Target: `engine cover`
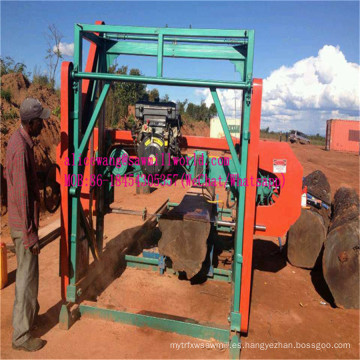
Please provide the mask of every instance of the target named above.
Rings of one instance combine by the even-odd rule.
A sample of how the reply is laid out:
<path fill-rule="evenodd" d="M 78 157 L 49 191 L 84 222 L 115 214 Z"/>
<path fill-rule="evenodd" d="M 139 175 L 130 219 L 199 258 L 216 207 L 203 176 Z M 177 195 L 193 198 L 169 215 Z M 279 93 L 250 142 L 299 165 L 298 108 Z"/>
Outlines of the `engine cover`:
<path fill-rule="evenodd" d="M 163 137 L 159 134 L 150 134 L 143 139 L 138 146 L 138 153 L 140 165 L 142 170 L 144 174 L 150 175 L 161 174 L 168 167 L 166 163 L 168 157 L 165 151 L 165 145 Z"/>

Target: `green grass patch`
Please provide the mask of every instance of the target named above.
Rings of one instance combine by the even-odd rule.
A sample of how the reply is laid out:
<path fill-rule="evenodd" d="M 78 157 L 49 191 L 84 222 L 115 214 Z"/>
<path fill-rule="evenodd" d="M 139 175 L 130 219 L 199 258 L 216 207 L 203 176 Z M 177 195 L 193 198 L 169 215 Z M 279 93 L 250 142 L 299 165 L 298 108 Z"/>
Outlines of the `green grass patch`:
<path fill-rule="evenodd" d="M 11 102 L 12 95 L 10 89 L 1 89 L 1 98 L 7 101 L 7 102 Z"/>

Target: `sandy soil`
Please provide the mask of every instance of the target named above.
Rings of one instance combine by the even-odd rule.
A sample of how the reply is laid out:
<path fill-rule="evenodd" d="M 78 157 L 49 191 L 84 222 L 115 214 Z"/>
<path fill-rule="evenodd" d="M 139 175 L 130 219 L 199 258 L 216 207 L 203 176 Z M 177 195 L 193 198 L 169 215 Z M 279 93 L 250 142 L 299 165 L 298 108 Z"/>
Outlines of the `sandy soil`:
<path fill-rule="evenodd" d="M 331 306 L 331 299 L 319 269 L 311 271 L 296 268 L 287 263 L 285 253 L 280 251 L 276 239 L 265 239 L 255 238 L 254 244 L 252 305 L 251 309 L 249 334 L 242 337 L 243 347 L 241 358 L 359 358 L 359 312 L 355 310 L 343 310 Z M 207 342 L 180 335 L 104 321 L 85 318 L 79 320 L 67 331 L 59 330 L 58 319 L 61 304 L 60 297 L 59 262 L 58 258 L 59 244 L 58 239 L 44 248 L 40 256 L 40 283 L 39 298 L 41 315 L 34 335 L 41 336 L 48 342 L 43 349 L 35 353 L 18 352 L 11 349 L 11 316 L 15 286 L 16 259 L 12 253 L 8 253 L 9 284 L 1 292 L 1 358 L 207 358 L 229 358 L 228 350 L 219 348 L 215 342 Z M 210 281 L 192 286 L 188 281 L 181 281 L 175 276 L 163 275 L 127 268 L 96 294 L 98 304 L 139 311 L 153 311 L 200 320 L 211 321 L 226 325 L 231 288 L 229 284 Z M 333 190 L 343 183 L 353 187 L 358 187 L 358 155 L 328 152 L 314 146 L 291 145 L 304 167 L 304 176 L 316 169 L 322 169 L 328 177 Z M 187 189 L 177 188 L 160 188 L 147 195 L 136 195 L 134 187 L 117 191 L 114 206 L 140 210 L 145 206 L 151 213 L 168 198 L 172 201 L 179 201 Z M 129 237 L 132 230 L 143 224 L 139 217 L 111 214 L 106 217 L 105 232 L 107 243 Z M 320 350 L 308 348 L 298 349 L 294 347 L 321 346 L 322 342 L 331 348 Z M 51 216 L 42 216 L 41 225 L 53 220 L 58 214 Z M 11 242 L 6 229 L 2 228 L 2 241 Z M 187 348 L 177 350 L 171 347 L 172 342 Z M 275 343 L 283 348 L 264 348 Z M 338 343 L 346 343 L 345 348 L 335 348 Z M 213 349 L 199 349 L 197 343 Z"/>
<path fill-rule="evenodd" d="M 304 176 L 316 170 L 320 170 L 324 172 L 328 179 L 331 187 L 332 195 L 332 199 L 338 187 L 345 186 L 355 188 L 359 195 L 359 155 L 354 153 L 347 153 L 336 151 L 327 151 L 321 146 L 294 144 L 289 144 L 297 157 L 303 166 L 304 170 Z"/>

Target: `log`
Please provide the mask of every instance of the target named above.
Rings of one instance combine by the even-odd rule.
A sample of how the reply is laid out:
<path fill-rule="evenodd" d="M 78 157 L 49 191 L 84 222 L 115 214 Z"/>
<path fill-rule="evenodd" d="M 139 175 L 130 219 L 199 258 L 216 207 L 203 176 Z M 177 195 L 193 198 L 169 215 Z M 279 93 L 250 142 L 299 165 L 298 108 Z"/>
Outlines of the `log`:
<path fill-rule="evenodd" d="M 290 263 L 297 267 L 313 269 L 321 251 L 324 242 L 326 238 L 326 228 L 322 216 L 313 210 L 302 209 L 300 217 L 287 233 L 287 256 Z"/>
<path fill-rule="evenodd" d="M 200 271 L 207 253 L 207 240 L 210 234 L 211 224 L 211 218 L 214 206 L 213 204 L 209 203 L 201 193 L 188 192 L 184 197 L 180 204 L 159 219 L 159 227 L 162 234 L 158 244 L 159 253 L 168 257 L 171 259 L 174 271 L 182 271 L 186 272 L 187 278 L 190 279 Z"/>
<path fill-rule="evenodd" d="M 335 194 L 333 205 L 333 215 L 326 241 L 323 258 L 323 272 L 325 280 L 333 296 L 335 304 L 339 307 L 348 309 L 352 308 L 359 309 L 359 258 L 360 254 L 359 217 L 359 198 L 354 189 L 342 187 Z"/>
<path fill-rule="evenodd" d="M 324 173 L 320 170 L 316 170 L 305 177 L 303 181 L 303 186 L 307 186 L 308 192 L 312 195 L 328 204 L 332 203 L 331 202 L 331 190 L 330 185 Z"/>
<path fill-rule="evenodd" d="M 331 188 L 326 176 L 322 171 L 316 170 L 305 177 L 303 181 L 303 185 L 307 187 L 307 192 L 313 196 L 317 198 L 330 205 L 331 201 Z M 324 223 L 326 228 L 328 228 L 330 221 L 331 211 L 330 206 L 328 210 L 324 208 L 318 209 L 316 207 L 312 207 L 312 210 L 318 213 L 323 217 Z"/>
<path fill-rule="evenodd" d="M 332 206 L 333 208 L 333 212 L 329 232 L 333 230 L 337 227 L 342 225 L 345 223 L 349 223 L 353 221 L 357 221 L 359 214 L 359 197 L 354 189 L 344 187 L 340 187 L 335 194 L 334 199 Z"/>

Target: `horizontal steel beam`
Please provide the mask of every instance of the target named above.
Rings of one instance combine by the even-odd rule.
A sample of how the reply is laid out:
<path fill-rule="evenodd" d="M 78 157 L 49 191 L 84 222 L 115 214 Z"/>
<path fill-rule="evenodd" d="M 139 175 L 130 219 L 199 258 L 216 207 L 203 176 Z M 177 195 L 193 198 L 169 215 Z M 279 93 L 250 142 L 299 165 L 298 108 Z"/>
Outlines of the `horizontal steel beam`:
<path fill-rule="evenodd" d="M 120 26 L 106 25 L 78 24 L 76 24 L 80 29 L 82 31 L 104 33 L 113 33 L 132 34 L 155 35 L 171 35 L 176 36 L 199 37 L 212 38 L 210 37 L 219 38 L 229 37 L 232 38 L 247 38 L 249 32 L 254 30 L 234 30 L 206 29 L 199 29 L 167 28 L 145 27 Z"/>
<path fill-rule="evenodd" d="M 204 87 L 235 89 L 246 89 L 251 88 L 251 84 L 244 82 L 230 82 L 210 80 L 177 79 L 175 78 L 166 78 L 143 76 L 129 75 L 106 73 L 97 73 L 77 72 L 73 72 L 73 78 L 84 79 L 102 80 L 109 81 L 117 81 L 130 82 L 151 84 L 158 85 L 176 86 L 197 87 Z"/>
<path fill-rule="evenodd" d="M 130 255 L 125 255 L 125 259 L 127 266 L 135 268 L 152 270 L 157 272 L 159 269 L 159 262 L 157 258 L 142 257 L 138 256 Z M 214 279 L 215 280 L 231 282 L 231 274 L 232 274 L 231 270 L 217 268 L 213 268 L 213 274 L 214 272 L 213 278 L 209 278 L 210 280 Z M 179 274 L 171 268 L 166 267 L 165 271 L 170 273 Z"/>
<path fill-rule="evenodd" d="M 161 313 L 148 312 L 142 311 L 142 313 L 131 313 L 131 312 L 115 310 L 80 304 L 79 309 L 81 316 L 86 316 L 98 319 L 100 318 L 113 321 L 141 327 L 147 327 L 163 331 L 172 332 L 197 338 L 206 340 L 213 339 L 226 344 L 229 340 L 230 334 L 229 327 L 222 327 L 219 325 L 204 323 L 200 323 L 192 319 L 173 316 Z"/>
<path fill-rule="evenodd" d="M 125 261 L 128 262 L 144 264 L 153 265 L 158 265 L 158 259 L 152 258 L 148 258 L 131 255 L 125 255 Z"/>
<path fill-rule="evenodd" d="M 163 48 L 163 57 L 190 58 L 212 59 L 219 60 L 233 60 L 244 61 L 246 57 L 243 55 L 232 46 L 208 46 L 210 45 L 202 46 L 164 43 Z M 107 49 L 107 54 L 121 54 L 147 56 L 158 56 L 158 43 L 130 42 L 117 42 Z"/>
<path fill-rule="evenodd" d="M 177 37 L 165 36 L 163 41 L 170 42 L 177 42 L 198 43 L 219 44 L 240 45 L 247 44 L 249 41 L 242 39 L 237 40 L 227 39 L 215 39 L 183 37 Z M 158 37 L 149 35 L 135 35 L 121 34 L 113 35 L 115 34 L 104 35 L 106 39 L 117 40 L 139 40 L 154 41 L 158 41 Z"/>

